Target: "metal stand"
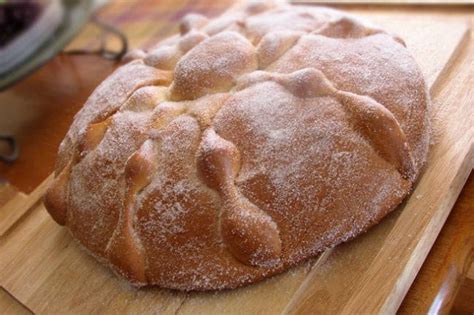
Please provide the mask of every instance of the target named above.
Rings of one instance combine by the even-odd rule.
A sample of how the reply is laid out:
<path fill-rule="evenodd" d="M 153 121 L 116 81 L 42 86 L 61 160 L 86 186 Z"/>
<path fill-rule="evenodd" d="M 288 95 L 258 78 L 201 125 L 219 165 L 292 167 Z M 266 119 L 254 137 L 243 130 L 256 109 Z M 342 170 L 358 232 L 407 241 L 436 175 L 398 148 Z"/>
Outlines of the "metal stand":
<path fill-rule="evenodd" d="M 6 163 L 11 163 L 15 161 L 18 158 L 19 154 L 19 147 L 17 142 L 13 136 L 4 135 L 0 135 L 0 141 L 5 142 L 6 142 L 9 147 L 9 152 L 5 154 L 0 154 L 0 161 L 2 161 Z"/>
<path fill-rule="evenodd" d="M 106 59 L 111 60 L 119 60 L 125 55 L 128 50 L 128 41 L 126 37 L 120 30 L 113 26 L 107 23 L 100 20 L 95 16 L 90 19 L 96 26 L 102 30 L 102 32 L 100 48 L 96 50 L 78 49 L 68 50 L 63 53 L 70 54 L 78 55 L 85 54 L 94 54 L 99 55 Z M 107 49 L 105 39 L 107 33 L 113 35 L 118 38 L 121 44 L 121 48 L 117 51 L 112 51 Z"/>
<path fill-rule="evenodd" d="M 100 20 L 95 16 L 90 19 L 96 26 L 102 30 L 101 42 L 98 50 L 77 49 L 66 51 L 63 53 L 76 55 L 87 54 L 92 54 L 99 55 L 108 60 L 120 60 L 126 53 L 128 49 L 128 41 L 125 35 L 120 30 L 109 24 Z M 9 152 L 5 154 L 0 154 L 0 161 L 7 163 L 13 163 L 18 157 L 20 152 L 18 143 L 13 136 L 0 134 L 0 142 L 6 142 L 9 148 Z M 113 51 L 106 48 L 106 34 L 111 34 L 119 39 L 121 46 L 118 51 Z"/>

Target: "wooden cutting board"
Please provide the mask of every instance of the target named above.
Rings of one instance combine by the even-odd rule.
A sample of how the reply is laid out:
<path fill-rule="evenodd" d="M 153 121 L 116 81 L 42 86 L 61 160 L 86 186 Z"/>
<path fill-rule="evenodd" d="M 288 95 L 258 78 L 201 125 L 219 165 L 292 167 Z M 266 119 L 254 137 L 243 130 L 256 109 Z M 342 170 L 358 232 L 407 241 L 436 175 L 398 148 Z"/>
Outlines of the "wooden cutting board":
<path fill-rule="evenodd" d="M 0 285 L 7 294 L 0 294 L 0 301 L 7 295 L 35 313 L 134 313 L 227 314 L 322 313 L 354 313 L 395 312 L 413 280 L 444 222 L 473 165 L 474 108 L 468 100 L 471 81 L 463 82 L 465 99 L 455 99 L 443 104 L 434 104 L 433 113 L 434 118 L 435 142 L 431 149 L 428 165 L 411 197 L 396 211 L 367 233 L 348 243 L 339 246 L 283 274 L 254 285 L 231 291 L 204 293 L 185 293 L 155 288 L 136 290 L 115 276 L 83 251 L 64 228 L 57 225 L 49 216 L 39 201 L 50 178 L 31 194 L 18 197 L 14 210 L 18 217 L 4 225 L 0 238 Z M 432 93 L 436 95 L 438 86 L 445 80 L 452 62 L 468 43 L 469 37 L 465 23 L 436 21 L 428 18 L 410 19 L 386 16 L 378 23 L 402 36 L 422 68 Z M 7 203 L 0 210 L 0 214 L 10 212 L 14 209 Z"/>

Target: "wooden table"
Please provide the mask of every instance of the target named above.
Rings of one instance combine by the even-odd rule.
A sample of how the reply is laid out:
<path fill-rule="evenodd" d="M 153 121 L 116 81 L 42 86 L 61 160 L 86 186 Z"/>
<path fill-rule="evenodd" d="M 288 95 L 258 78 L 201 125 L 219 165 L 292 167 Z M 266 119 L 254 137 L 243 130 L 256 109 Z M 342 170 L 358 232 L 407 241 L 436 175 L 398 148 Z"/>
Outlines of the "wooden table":
<path fill-rule="evenodd" d="M 12 88 L 0 94 L 0 133 L 10 133 L 15 135 L 21 146 L 21 157 L 13 164 L 0 164 L 0 179 L 10 182 L 0 187 L 0 205 L 6 202 L 14 190 L 19 190 L 28 194 L 47 177 L 53 169 L 57 147 L 71 123 L 73 115 L 82 105 L 95 86 L 117 67 L 116 63 L 94 56 L 73 56 L 64 54 L 57 57 L 35 73 Z M 468 270 L 472 263 L 474 239 L 474 175 L 471 174 L 446 223 L 415 281 L 398 312 L 408 314 L 435 311 L 447 312 L 451 310 L 462 313 L 474 311 L 474 269 Z M 202 0 L 190 2 L 183 1 L 142 1 L 139 6 L 136 1 L 120 1 L 106 7 L 100 13 L 101 18 L 123 27 L 135 47 L 146 45 L 150 42 L 150 36 L 158 39 L 176 32 L 176 23 L 187 11 L 198 11 L 211 15 L 216 15 L 225 10 L 233 1 L 227 0 L 211 5 L 209 1 Z M 436 101 L 442 102 L 453 97 L 453 91 L 460 88 L 460 82 L 465 82 L 467 77 L 472 83 L 472 58 L 474 49 L 472 39 L 467 47 L 461 52 L 453 66 L 450 74 L 434 97 Z M 347 10 L 359 12 L 369 9 L 383 14 L 388 11 L 440 15 L 449 19 L 472 18 L 472 8 L 464 6 L 452 7 L 443 6 L 427 7 L 415 7 L 343 6 Z M 97 31 L 89 24 L 69 48 L 88 47 L 96 45 Z M 154 18 L 157 22 L 152 24 L 140 22 L 142 18 L 148 16 L 149 12 L 160 12 Z M 0 301 L 9 301 L 15 304 L 14 300 L 0 291 Z"/>

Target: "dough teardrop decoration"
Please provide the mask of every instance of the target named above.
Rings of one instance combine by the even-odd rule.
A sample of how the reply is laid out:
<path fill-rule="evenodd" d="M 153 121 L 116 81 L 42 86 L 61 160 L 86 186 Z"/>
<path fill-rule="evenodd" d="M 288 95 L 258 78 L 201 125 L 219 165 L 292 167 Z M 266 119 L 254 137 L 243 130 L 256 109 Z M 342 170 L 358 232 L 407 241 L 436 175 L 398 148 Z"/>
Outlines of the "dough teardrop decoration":
<path fill-rule="evenodd" d="M 356 94 L 336 89 L 336 88 L 321 71 L 311 68 L 306 68 L 288 74 L 274 73 L 263 71 L 256 71 L 249 75 L 244 76 L 239 81 L 235 89 L 240 90 L 244 89 L 252 85 L 268 81 L 273 81 L 284 87 L 295 96 L 302 98 L 325 97 L 332 97 L 338 100 L 342 104 L 352 123 L 371 143 L 381 157 L 393 165 L 400 173 L 404 178 L 413 179 L 415 172 L 413 159 L 408 145 L 406 140 L 406 136 L 400 125 L 392 113 L 385 107 L 370 97 Z"/>
<path fill-rule="evenodd" d="M 144 251 L 139 238 L 134 229 L 135 207 L 136 195 L 151 181 L 151 176 L 157 167 L 157 159 L 153 140 L 148 140 L 143 143 L 140 149 L 131 156 L 128 160 L 125 169 L 126 192 L 124 206 L 116 229 L 107 247 L 107 251 L 111 262 L 119 268 L 120 272 L 134 279 L 139 283 L 146 283 Z"/>
<path fill-rule="evenodd" d="M 222 201 L 222 208 L 220 214 L 220 230 L 223 241 L 235 258 L 246 265 L 262 267 L 270 267 L 278 263 L 281 252 L 281 243 L 278 228 L 269 215 L 252 203 L 240 193 L 235 184 L 235 178 L 240 166 L 240 155 L 235 145 L 217 135 L 213 129 L 207 129 L 204 133 L 197 157 L 198 171 L 207 186 L 217 191 Z"/>
<path fill-rule="evenodd" d="M 396 168 L 404 178 L 413 180 L 415 172 L 413 159 L 410 150 L 406 141 L 406 136 L 392 113 L 382 105 L 369 97 L 357 95 L 349 92 L 338 91 L 336 95 L 338 99 L 345 107 L 352 117 L 355 125 L 359 126 L 363 134 L 370 140 L 374 147 L 382 157 L 396 167 Z"/>

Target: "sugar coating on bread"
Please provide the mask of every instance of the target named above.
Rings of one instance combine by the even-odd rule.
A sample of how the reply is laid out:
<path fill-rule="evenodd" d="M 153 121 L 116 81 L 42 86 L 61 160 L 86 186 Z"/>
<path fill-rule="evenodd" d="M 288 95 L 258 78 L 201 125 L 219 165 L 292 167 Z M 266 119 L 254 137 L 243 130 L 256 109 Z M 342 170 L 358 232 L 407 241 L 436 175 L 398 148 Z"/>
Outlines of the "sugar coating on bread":
<path fill-rule="evenodd" d="M 124 59 L 128 62 L 119 68 L 97 88 L 77 115 L 59 150 L 54 181 L 45 197 L 46 207 L 55 220 L 69 229 L 76 240 L 101 261 L 135 285 L 152 285 L 183 290 L 206 290 L 232 288 L 255 282 L 288 269 L 298 263 L 364 232 L 400 204 L 410 191 L 426 159 L 429 140 L 429 99 L 421 72 L 401 39 L 354 17 L 332 9 L 299 6 L 270 2 L 254 2 L 239 11 L 231 11 L 213 20 L 194 14 L 184 17 L 179 35 L 163 41 L 146 51 L 134 50 Z"/>

